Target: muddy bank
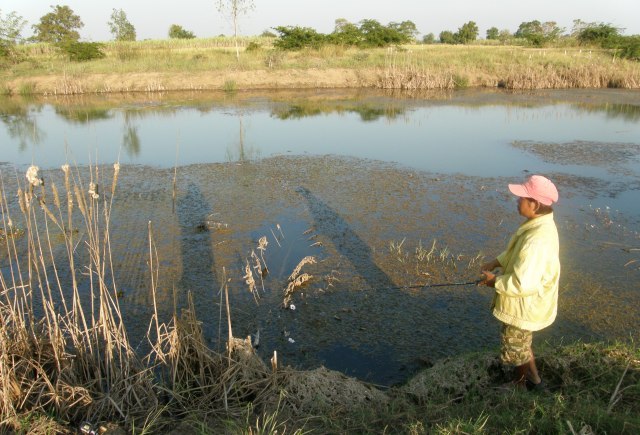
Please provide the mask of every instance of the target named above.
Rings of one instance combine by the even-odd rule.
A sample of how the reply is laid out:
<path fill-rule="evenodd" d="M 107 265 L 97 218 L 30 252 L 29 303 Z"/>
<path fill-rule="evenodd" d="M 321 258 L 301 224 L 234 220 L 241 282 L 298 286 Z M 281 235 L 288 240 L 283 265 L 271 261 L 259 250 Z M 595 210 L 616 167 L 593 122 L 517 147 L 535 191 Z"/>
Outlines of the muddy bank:
<path fill-rule="evenodd" d="M 8 88 L 16 91 L 26 84 L 33 86 L 33 94 L 62 95 L 105 93 L 184 91 L 248 90 L 265 89 L 275 90 L 280 89 L 365 88 L 376 87 L 380 73 L 378 69 L 307 69 L 301 70 L 290 69 L 286 70 L 230 71 L 196 72 L 140 72 L 123 74 L 113 73 L 108 74 L 92 73 L 77 74 L 72 77 L 62 74 L 38 75 L 13 79 L 6 82 Z"/>

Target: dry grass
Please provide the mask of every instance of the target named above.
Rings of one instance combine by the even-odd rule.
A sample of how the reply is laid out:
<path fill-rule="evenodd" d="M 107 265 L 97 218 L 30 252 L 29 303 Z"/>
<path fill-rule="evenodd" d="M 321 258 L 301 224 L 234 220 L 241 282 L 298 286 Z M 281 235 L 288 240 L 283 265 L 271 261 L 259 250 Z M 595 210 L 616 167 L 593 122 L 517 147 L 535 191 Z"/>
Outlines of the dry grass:
<path fill-rule="evenodd" d="M 403 89 L 407 90 L 430 89 L 450 89 L 472 87 L 498 87 L 516 90 L 582 88 L 613 88 L 636 89 L 640 87 L 640 66 L 637 62 L 620 60 L 603 51 L 585 51 L 578 49 L 527 49 L 520 47 L 452 46 L 446 48 L 429 46 L 423 49 L 401 51 L 389 49 L 386 55 L 384 68 L 380 69 L 377 86 L 386 89 Z"/>
<path fill-rule="evenodd" d="M 82 63 L 70 62 L 50 47 L 42 44 L 21 47 L 23 62 L 10 66 L 0 84 L 4 94 L 73 94 L 141 91 L 154 92 L 173 90 L 237 90 L 271 88 L 370 87 L 389 89 L 420 90 L 436 89 L 445 90 L 470 87 L 499 87 L 510 89 L 588 88 L 640 88 L 640 63 L 613 57 L 613 53 L 603 50 L 584 50 L 574 47 L 548 48 L 542 49 L 517 46 L 455 45 L 434 44 L 387 48 L 362 49 L 331 46 L 294 52 L 279 51 L 272 48 L 272 39 L 248 38 L 242 41 L 243 47 L 254 41 L 261 48 L 244 52 L 236 59 L 231 39 L 215 38 L 180 41 L 109 42 L 105 47 L 106 58 Z"/>
<path fill-rule="evenodd" d="M 27 184 L 18 194 L 22 217 L 11 216 L 6 191 L 2 190 L 2 216 L 4 229 L 16 225 L 24 228 L 25 236 L 23 240 L 8 239 L 5 247 L 10 273 L 2 275 L 1 311 L 3 327 L 0 336 L 2 397 L 0 401 L 4 423 L 25 411 L 52 412 L 69 421 L 100 416 L 116 419 L 131 419 L 158 405 L 153 378 L 148 370 L 136 356 L 128 341 L 119 310 L 116 285 L 111 285 L 109 226 L 109 203 L 95 191 L 102 175 L 96 167 L 90 171 L 92 193 L 88 192 L 68 168 L 63 171 L 67 190 L 67 209 L 63 210 L 58 191 L 53 183 L 51 192 L 47 193 L 36 168 L 32 167 L 27 175 Z M 80 278 L 74 260 L 78 240 L 74 240 L 76 220 L 72 216 L 75 205 L 79 208 L 84 224 L 87 263 L 82 270 L 84 278 Z M 62 264 L 51 235 L 56 231 L 62 234 L 68 258 L 66 268 L 71 274 L 72 288 L 64 287 L 58 272 Z M 88 294 L 81 293 L 79 283 L 82 279 L 88 286 Z M 49 210 L 47 195 L 52 195 L 56 210 Z"/>
<path fill-rule="evenodd" d="M 306 273 L 300 274 L 302 267 L 308 264 L 316 264 L 316 259 L 312 256 L 308 256 L 303 258 L 295 268 L 289 277 L 287 286 L 284 291 L 284 297 L 283 304 L 284 308 L 296 308 L 291 303 L 295 290 L 303 286 L 307 282 L 311 280 L 313 276 Z"/>
<path fill-rule="evenodd" d="M 30 168 L 26 180 L 18 190 L 19 216 L 12 215 L 17 206 L 2 184 L 1 199 L 3 266 L 0 276 L 0 398 L 0 428 L 19 430 L 23 415 L 55 415 L 60 420 L 75 425 L 82 421 L 117 421 L 129 428 L 157 428 L 170 416 L 176 417 L 199 409 L 203 415 L 241 416 L 249 401 L 259 407 L 270 389 L 282 378 L 276 362 L 270 370 L 255 354 L 249 340 L 238 340 L 232 336 L 230 317 L 228 346 L 226 354 L 213 353 L 207 346 L 190 297 L 187 309 L 167 324 L 158 323 L 157 311 L 150 321 L 148 337 L 152 351 L 143 358 L 131 346 L 122 320 L 112 266 L 109 229 L 112 203 L 116 194 L 120 166 L 116 164 L 111 172 L 99 167 L 89 168 L 86 174 L 63 165 L 64 191 L 60 192 L 53 181 L 41 179 L 37 166 Z M 155 295 L 157 284 L 156 256 L 151 225 L 149 231 L 151 287 Z M 98 186 L 110 185 L 110 189 L 102 193 Z M 81 180 L 87 176 L 90 181 L 86 186 Z M 266 240 L 260 242 L 259 247 L 266 248 Z"/>

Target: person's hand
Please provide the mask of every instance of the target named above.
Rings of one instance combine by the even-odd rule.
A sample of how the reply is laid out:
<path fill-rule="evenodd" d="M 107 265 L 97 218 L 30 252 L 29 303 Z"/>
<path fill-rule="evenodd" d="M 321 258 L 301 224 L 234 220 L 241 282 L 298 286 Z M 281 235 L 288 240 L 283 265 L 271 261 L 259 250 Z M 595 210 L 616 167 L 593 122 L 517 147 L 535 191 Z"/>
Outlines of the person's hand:
<path fill-rule="evenodd" d="M 489 271 L 485 270 L 481 272 L 485 277 L 483 281 L 480 282 L 480 285 L 485 285 L 485 286 L 494 288 L 495 287 L 495 283 L 496 275 Z"/>
<path fill-rule="evenodd" d="M 501 266 L 497 259 L 494 259 L 493 261 L 486 263 L 482 265 L 480 270 L 482 273 L 486 271 L 490 272 L 497 268 Z"/>

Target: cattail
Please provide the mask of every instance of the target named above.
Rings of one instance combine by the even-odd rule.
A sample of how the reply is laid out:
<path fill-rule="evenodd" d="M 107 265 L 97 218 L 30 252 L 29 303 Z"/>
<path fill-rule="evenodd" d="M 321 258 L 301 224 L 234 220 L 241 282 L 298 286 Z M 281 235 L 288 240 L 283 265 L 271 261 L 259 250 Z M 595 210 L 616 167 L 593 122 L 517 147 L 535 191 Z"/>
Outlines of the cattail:
<path fill-rule="evenodd" d="M 57 225 L 60 226 L 56 218 L 53 214 L 49 209 L 46 204 L 43 200 L 40 200 L 40 205 L 43 210 L 45 213 L 51 220 L 53 222 Z"/>
<path fill-rule="evenodd" d="M 56 186 L 55 183 L 52 183 L 51 186 L 53 194 L 54 202 L 54 204 L 57 208 L 59 210 L 61 209 L 61 205 L 59 197 L 59 194 Z"/>
<path fill-rule="evenodd" d="M 31 186 L 39 186 L 44 185 L 44 181 L 42 177 L 39 176 L 39 166 L 35 166 L 31 165 L 28 169 L 26 173 L 26 177 L 28 181 Z"/>
<path fill-rule="evenodd" d="M 21 188 L 19 188 L 18 191 L 17 196 L 18 194 L 19 205 L 22 212 L 22 213 L 26 215 L 27 212 L 26 207 L 26 200 L 25 195 Z"/>
<path fill-rule="evenodd" d="M 84 199 L 84 198 L 77 185 L 74 185 L 74 190 L 77 202 L 79 207 L 82 214 L 86 219 L 87 216 L 86 205 Z"/>
<path fill-rule="evenodd" d="M 68 164 L 65 164 L 61 166 L 61 168 L 64 173 L 65 183 L 65 187 L 67 194 L 67 201 L 68 211 L 69 215 L 71 215 L 73 207 L 73 196 L 71 192 L 70 183 L 70 168 Z"/>
<path fill-rule="evenodd" d="M 120 169 L 120 167 L 119 163 L 114 163 L 113 168 L 114 166 L 114 173 L 113 178 L 111 195 L 114 196 L 118 178 Z"/>
<path fill-rule="evenodd" d="M 99 197 L 98 188 L 98 184 L 93 182 L 91 182 L 89 183 L 89 187 L 88 194 L 94 199 L 98 199 Z"/>

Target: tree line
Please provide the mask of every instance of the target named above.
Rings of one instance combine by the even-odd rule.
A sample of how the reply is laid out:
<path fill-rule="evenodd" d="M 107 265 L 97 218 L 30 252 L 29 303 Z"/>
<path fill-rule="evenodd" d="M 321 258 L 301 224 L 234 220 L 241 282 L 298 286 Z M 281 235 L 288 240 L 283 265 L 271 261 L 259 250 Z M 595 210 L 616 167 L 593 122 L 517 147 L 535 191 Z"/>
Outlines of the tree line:
<path fill-rule="evenodd" d="M 386 25 L 372 19 L 366 19 L 354 24 L 341 17 L 335 21 L 334 31 L 328 34 L 321 33 L 310 27 L 290 26 L 279 26 L 272 28 L 276 33 L 267 30 L 261 35 L 274 37 L 274 48 L 285 50 L 299 50 L 305 48 L 318 48 L 324 45 L 336 45 L 360 47 L 381 47 L 421 42 L 425 44 L 441 43 L 446 44 L 471 44 L 479 38 L 479 29 L 474 21 L 467 22 L 455 31 L 446 30 L 441 32 L 437 40 L 433 33 L 425 34 L 420 42 L 416 38 L 420 32 L 413 21 L 391 22 Z M 569 34 L 554 21 L 543 22 L 535 20 L 522 23 L 513 34 L 509 30 L 492 27 L 486 31 L 486 40 L 539 47 L 552 45 L 570 39 L 578 44 L 616 50 L 620 56 L 640 61 L 640 35 L 623 36 L 623 30 L 611 24 L 575 20 L 572 30 Z M 56 5 L 32 27 L 34 35 L 26 41 L 20 37 L 26 21 L 14 12 L 4 15 L 0 12 L 0 58 L 11 59 L 19 42 L 43 42 L 53 44 L 62 50 L 73 60 L 86 60 L 103 57 L 102 43 L 80 42 L 79 31 L 84 25 L 80 17 L 69 7 Z M 107 25 L 115 41 L 136 41 L 136 29 L 122 9 L 113 9 Z M 253 9 L 253 0 L 217 0 L 218 10 L 232 19 L 238 57 L 237 31 L 239 17 Z M 172 24 L 168 30 L 168 37 L 174 39 L 191 39 L 196 37 L 194 33 L 177 24 Z"/>

